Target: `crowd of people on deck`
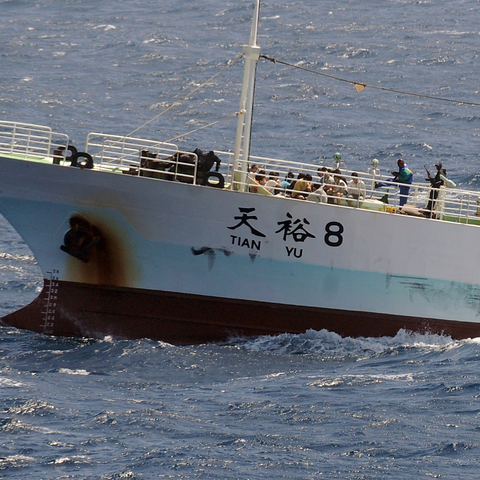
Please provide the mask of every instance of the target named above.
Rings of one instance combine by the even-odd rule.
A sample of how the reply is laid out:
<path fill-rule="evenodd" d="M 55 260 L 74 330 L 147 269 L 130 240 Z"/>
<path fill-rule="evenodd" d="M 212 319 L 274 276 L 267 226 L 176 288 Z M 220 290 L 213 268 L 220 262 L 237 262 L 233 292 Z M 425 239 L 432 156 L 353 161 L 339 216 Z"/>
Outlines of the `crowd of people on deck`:
<path fill-rule="evenodd" d="M 259 169 L 258 165 L 255 164 L 251 166 L 249 175 L 251 179 L 255 181 L 255 185 L 251 186 L 250 190 L 254 192 L 258 190 L 258 186 L 260 186 L 273 195 L 286 195 L 296 199 L 335 204 L 340 204 L 340 199 L 346 198 L 347 202 L 352 205 L 364 200 L 366 196 L 366 187 L 364 181 L 360 179 L 357 173 L 353 172 L 349 181 L 344 177 L 340 169 L 330 169 L 326 167 L 319 167 L 317 173 L 320 180 L 314 181 L 311 174 L 299 172 L 296 178 L 293 172 L 288 172 L 285 179 L 281 180 L 278 172 L 273 171 L 268 173 L 264 170 Z"/>
<path fill-rule="evenodd" d="M 274 171 L 268 173 L 260 168 L 255 164 L 250 167 L 249 178 L 255 181 L 255 185 L 250 186 L 250 191 L 256 192 L 260 186 L 273 195 L 282 195 L 297 199 L 323 203 L 338 204 L 353 206 L 359 206 L 366 197 L 366 186 L 364 181 L 359 177 L 357 172 L 352 172 L 349 180 L 344 176 L 338 166 L 342 157 L 339 153 L 335 153 L 334 158 L 337 162 L 337 168 L 333 169 L 323 166 L 318 168 L 317 173 L 319 180 L 314 182 L 312 174 L 299 172 L 296 177 L 293 172 L 289 171 L 284 180 L 281 180 L 279 173 Z M 399 186 L 399 206 L 403 207 L 407 202 L 414 175 L 412 171 L 403 159 L 397 159 L 398 171 L 391 171 L 392 177 L 382 182 L 377 181 L 374 185 L 375 189 L 395 185 Z M 447 178 L 445 170 L 439 162 L 436 166 L 437 172 L 434 178 L 427 169 L 428 176 L 427 180 L 432 184 L 428 203 L 421 213 L 427 217 L 431 216 L 438 196 L 440 186 L 455 187 L 455 183 Z M 377 161 L 371 164 L 378 165 Z"/>

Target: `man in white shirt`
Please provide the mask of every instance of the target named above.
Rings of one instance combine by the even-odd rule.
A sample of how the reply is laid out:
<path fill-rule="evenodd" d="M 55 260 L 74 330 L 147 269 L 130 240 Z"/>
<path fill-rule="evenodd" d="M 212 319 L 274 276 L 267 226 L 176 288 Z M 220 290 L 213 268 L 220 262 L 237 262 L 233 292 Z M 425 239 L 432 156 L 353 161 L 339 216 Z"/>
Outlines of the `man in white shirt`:
<path fill-rule="evenodd" d="M 365 199 L 366 195 L 366 188 L 365 184 L 362 180 L 358 178 L 358 174 L 354 171 L 351 176 L 352 178 L 347 185 L 347 201 L 350 206 L 359 206 L 361 202 Z"/>

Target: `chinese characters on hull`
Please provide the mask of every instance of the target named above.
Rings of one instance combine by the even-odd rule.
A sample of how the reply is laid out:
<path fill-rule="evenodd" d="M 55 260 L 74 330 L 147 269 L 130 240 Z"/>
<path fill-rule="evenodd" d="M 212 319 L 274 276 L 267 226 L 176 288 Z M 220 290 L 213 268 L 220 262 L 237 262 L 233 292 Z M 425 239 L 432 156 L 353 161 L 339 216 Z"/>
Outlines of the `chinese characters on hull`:
<path fill-rule="evenodd" d="M 287 220 L 276 223 L 282 227 L 274 233 L 278 234 L 283 232 L 283 241 L 287 241 L 290 236 L 296 243 L 300 242 L 302 243 L 309 238 L 316 238 L 314 235 L 307 231 L 304 225 L 310 225 L 310 222 L 304 217 L 303 222 L 299 219 L 294 220 L 291 214 L 287 211 Z M 301 258 L 303 254 L 303 249 L 297 249 L 297 247 L 290 247 L 286 246 L 287 256 L 291 256 L 292 252 L 296 258 Z"/>
<path fill-rule="evenodd" d="M 296 219 L 287 211 L 285 220 L 277 222 L 279 229 L 274 232 L 277 236 L 279 234 L 285 243 L 286 252 L 288 257 L 293 256 L 297 258 L 301 258 L 303 254 L 303 249 L 296 246 L 297 244 L 302 243 L 310 239 L 316 239 L 316 236 L 309 231 L 310 221 L 306 218 L 300 219 Z M 258 217 L 254 214 L 255 208 L 238 207 L 241 214 L 233 217 L 237 222 L 235 225 L 227 227 L 230 230 L 236 230 L 241 228 L 240 232 L 246 236 L 237 235 L 230 235 L 232 245 L 234 245 L 260 251 L 262 242 L 260 238 L 266 238 L 266 234 L 257 229 L 252 223 L 258 221 Z M 331 247 L 339 247 L 343 242 L 343 236 L 344 228 L 342 224 L 338 222 L 328 222 L 325 227 L 325 233 L 324 240 L 327 245 Z M 295 246 L 288 245 L 288 241 L 293 241 Z M 243 233 L 247 230 L 247 234 Z M 257 238 L 250 238 L 253 236 Z"/>
<path fill-rule="evenodd" d="M 242 215 L 240 216 L 235 216 L 234 219 L 239 221 L 236 225 L 231 227 L 226 227 L 231 230 L 235 230 L 240 227 L 244 225 L 249 228 L 251 234 L 257 237 L 266 237 L 266 235 L 256 229 L 250 224 L 250 220 L 258 220 L 258 217 L 255 215 L 248 215 L 256 209 L 254 207 L 250 208 L 238 207 Z M 261 241 L 257 239 L 255 240 L 244 237 L 233 235 L 231 234 L 232 244 L 257 250 L 259 251 L 261 247 Z"/>

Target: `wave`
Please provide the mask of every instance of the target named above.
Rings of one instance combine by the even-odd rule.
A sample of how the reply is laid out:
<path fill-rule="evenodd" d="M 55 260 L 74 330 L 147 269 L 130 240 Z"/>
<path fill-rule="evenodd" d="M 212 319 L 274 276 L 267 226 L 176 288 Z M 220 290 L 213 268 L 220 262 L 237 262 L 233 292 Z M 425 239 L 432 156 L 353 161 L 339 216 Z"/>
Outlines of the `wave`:
<path fill-rule="evenodd" d="M 334 359 L 351 358 L 362 359 L 405 350 L 415 350 L 423 353 L 434 352 L 442 352 L 458 348 L 466 344 L 480 344 L 480 339 L 454 340 L 449 336 L 429 333 L 415 333 L 402 329 L 393 337 L 362 337 L 358 338 L 344 337 L 327 330 L 310 330 L 302 334 L 285 334 L 274 336 L 264 336 L 249 340 L 241 340 L 241 346 L 247 350 L 272 353 L 283 355 L 302 354 L 313 354 Z"/>

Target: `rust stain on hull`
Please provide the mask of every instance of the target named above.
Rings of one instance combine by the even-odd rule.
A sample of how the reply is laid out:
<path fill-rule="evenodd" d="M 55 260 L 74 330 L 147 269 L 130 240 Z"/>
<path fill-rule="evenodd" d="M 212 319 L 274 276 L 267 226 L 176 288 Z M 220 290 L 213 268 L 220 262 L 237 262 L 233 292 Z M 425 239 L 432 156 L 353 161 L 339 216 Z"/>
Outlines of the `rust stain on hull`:
<path fill-rule="evenodd" d="M 91 220 L 87 214 L 76 213 L 71 216 L 69 220 L 70 229 L 66 232 L 64 243 L 60 248 L 69 256 L 67 263 L 66 277 L 77 282 L 100 285 L 125 286 L 133 286 L 138 276 L 138 269 L 130 251 L 126 234 L 122 234 L 121 229 L 99 219 Z"/>

